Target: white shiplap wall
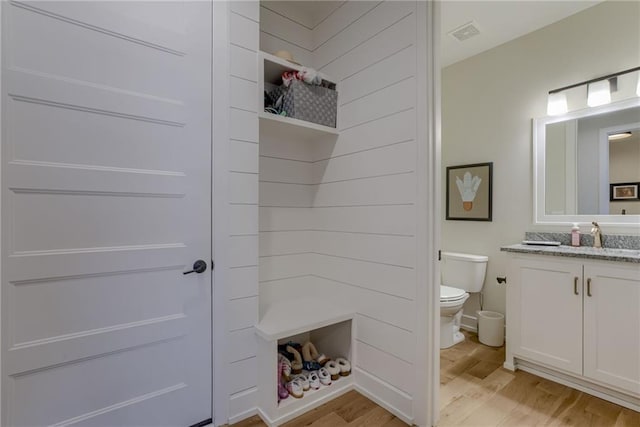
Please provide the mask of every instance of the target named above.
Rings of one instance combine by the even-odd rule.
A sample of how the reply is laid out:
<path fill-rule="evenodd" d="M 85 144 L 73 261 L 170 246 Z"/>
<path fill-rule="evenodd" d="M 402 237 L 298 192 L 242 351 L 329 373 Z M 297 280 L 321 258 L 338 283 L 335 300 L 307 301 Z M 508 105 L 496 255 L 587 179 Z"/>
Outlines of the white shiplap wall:
<path fill-rule="evenodd" d="M 286 290 L 290 294 L 316 294 L 345 301 L 353 301 L 358 314 L 356 321 L 357 382 L 380 400 L 411 420 L 416 336 L 416 130 L 416 2 L 377 2 L 348 1 L 336 7 L 316 25 L 311 27 L 283 9 L 276 10 L 267 3 L 261 7 L 261 48 L 271 52 L 282 49 L 290 50 L 296 59 L 316 67 L 339 82 L 339 137 L 335 140 L 309 142 L 292 140 L 285 135 L 260 135 L 260 252 L 260 305 L 267 304 Z"/>
<path fill-rule="evenodd" d="M 228 391 L 229 395 L 228 417 L 231 423 L 254 413 L 256 398 L 256 341 L 253 327 L 258 317 L 258 169 L 259 143 L 257 81 L 257 52 L 259 48 L 259 23 L 260 7 L 257 1 L 234 1 L 230 3 L 229 24 L 229 94 L 230 98 L 228 166 L 229 240 L 229 269 L 226 295 L 228 299 L 227 318 Z"/>

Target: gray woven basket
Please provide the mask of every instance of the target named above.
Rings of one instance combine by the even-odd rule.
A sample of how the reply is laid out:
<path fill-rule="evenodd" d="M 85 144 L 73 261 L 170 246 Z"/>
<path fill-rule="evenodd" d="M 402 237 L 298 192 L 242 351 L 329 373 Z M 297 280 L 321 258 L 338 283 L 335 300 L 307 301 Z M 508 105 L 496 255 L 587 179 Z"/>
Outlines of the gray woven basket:
<path fill-rule="evenodd" d="M 284 95 L 282 109 L 286 112 L 288 117 L 294 118 L 334 128 L 336 127 L 337 100 L 337 91 L 321 86 L 310 85 L 298 80 L 293 80 L 288 88 L 280 86 L 273 90 L 269 95 L 274 99 L 278 99 L 280 95 Z"/>

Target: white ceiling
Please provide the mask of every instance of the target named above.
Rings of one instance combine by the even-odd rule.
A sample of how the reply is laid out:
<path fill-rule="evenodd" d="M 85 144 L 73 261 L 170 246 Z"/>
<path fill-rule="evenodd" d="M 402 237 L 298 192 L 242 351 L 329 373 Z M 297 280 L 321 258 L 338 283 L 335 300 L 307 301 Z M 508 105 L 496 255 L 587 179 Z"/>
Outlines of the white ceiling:
<path fill-rule="evenodd" d="M 492 48 L 553 23 L 597 4 L 603 0 L 546 0 L 542 1 L 504 0 L 493 1 L 473 0 L 460 1 L 456 0 L 443 0 L 441 8 L 441 54 L 442 68 Z M 479 30 L 480 34 L 461 42 L 447 33 L 472 21 Z"/>

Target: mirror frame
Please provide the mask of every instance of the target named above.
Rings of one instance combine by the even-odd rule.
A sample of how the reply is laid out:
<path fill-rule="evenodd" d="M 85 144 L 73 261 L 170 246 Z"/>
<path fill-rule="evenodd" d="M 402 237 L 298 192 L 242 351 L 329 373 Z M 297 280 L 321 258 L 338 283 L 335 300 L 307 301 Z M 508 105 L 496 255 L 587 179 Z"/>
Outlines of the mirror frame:
<path fill-rule="evenodd" d="M 534 229 L 550 229 L 555 231 L 559 228 L 567 232 L 573 223 L 586 224 L 590 226 L 592 221 L 597 221 L 600 225 L 605 227 L 611 232 L 622 234 L 640 234 L 640 215 L 554 215 L 546 214 L 545 197 L 545 145 L 546 139 L 545 135 L 546 125 L 559 122 L 593 116 L 640 106 L 640 98 L 634 98 L 598 107 L 582 109 L 558 116 L 546 116 L 533 120 L 533 207 Z"/>

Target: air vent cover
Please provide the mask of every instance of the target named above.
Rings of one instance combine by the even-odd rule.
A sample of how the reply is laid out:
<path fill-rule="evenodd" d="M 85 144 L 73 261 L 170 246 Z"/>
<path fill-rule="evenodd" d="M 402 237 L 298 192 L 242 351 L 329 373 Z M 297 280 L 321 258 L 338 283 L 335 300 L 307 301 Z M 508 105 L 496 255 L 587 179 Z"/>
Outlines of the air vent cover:
<path fill-rule="evenodd" d="M 480 34 L 480 32 L 474 22 L 469 22 L 447 33 L 451 36 L 455 38 L 459 41 L 464 41 L 470 38 Z"/>

